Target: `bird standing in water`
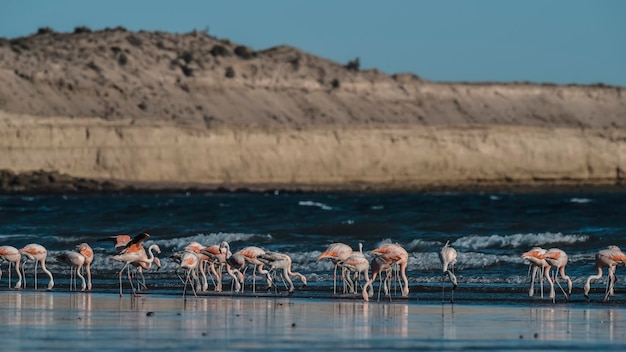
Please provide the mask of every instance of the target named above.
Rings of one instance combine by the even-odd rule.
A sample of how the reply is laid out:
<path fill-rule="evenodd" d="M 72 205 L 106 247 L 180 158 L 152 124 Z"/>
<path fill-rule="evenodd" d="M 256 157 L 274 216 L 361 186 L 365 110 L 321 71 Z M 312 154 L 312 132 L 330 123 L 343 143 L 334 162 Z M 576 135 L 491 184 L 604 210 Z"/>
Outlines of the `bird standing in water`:
<path fill-rule="evenodd" d="M 451 302 L 454 303 L 454 291 L 457 286 L 457 279 L 453 272 L 454 264 L 456 264 L 457 258 L 457 251 L 453 247 L 449 246 L 449 242 L 448 240 L 441 250 L 439 254 L 439 258 L 442 264 L 443 273 L 442 282 L 442 302 L 445 298 L 444 291 L 444 287 L 445 275 L 447 274 L 450 280 L 453 285 L 451 292 Z"/>
<path fill-rule="evenodd" d="M 50 280 L 47 289 L 50 290 L 54 287 L 54 281 L 52 273 L 47 269 L 45 263 L 47 255 L 47 249 L 41 245 L 37 244 L 29 244 L 18 251 L 25 256 L 30 260 L 34 260 L 35 264 L 34 274 L 35 290 L 37 290 L 37 265 L 40 264 L 43 271 L 49 276 Z M 23 265 L 25 265 L 25 261 Z"/>
<path fill-rule="evenodd" d="M 584 287 L 584 295 L 588 301 L 589 300 L 590 282 L 601 278 L 602 274 L 603 268 L 608 268 L 608 280 L 604 300 L 607 301 L 610 295 L 613 295 L 613 287 L 616 280 L 615 274 L 616 266 L 619 264 L 626 264 L 626 254 L 624 254 L 618 246 L 612 245 L 605 249 L 598 252 L 595 257 L 595 263 L 597 270 L 597 275 L 592 275 L 587 278 Z"/>
<path fill-rule="evenodd" d="M 119 272 L 120 296 L 123 296 L 122 287 L 122 277 L 124 269 L 127 269 L 127 276 L 133 292 L 133 296 L 137 294 L 132 281 L 130 270 L 130 264 L 140 262 L 144 259 L 145 254 L 145 250 L 141 243 L 150 237 L 150 234 L 144 233 L 136 236 L 116 255 L 111 258 L 113 260 L 125 263 L 124 267 Z"/>
<path fill-rule="evenodd" d="M 408 279 L 406 275 L 406 269 L 408 265 L 408 252 L 401 246 L 397 244 L 387 243 L 371 251 L 371 252 L 375 257 L 370 264 L 373 275 L 363 288 L 363 296 L 366 301 L 368 301 L 368 293 L 365 292 L 368 286 L 371 285 L 376 276 L 376 271 L 381 272 L 386 271 L 392 268 L 396 267 L 399 271 L 403 282 L 399 283 L 403 298 L 409 295 Z"/>
<path fill-rule="evenodd" d="M 9 287 L 11 287 L 11 266 L 13 265 L 15 266 L 15 270 L 18 276 L 18 281 L 14 287 L 15 288 L 22 288 L 22 273 L 20 269 L 21 254 L 17 248 L 10 246 L 0 246 L 0 259 L 4 260 L 9 262 L 8 272 L 9 276 Z M 1 277 L 1 270 L 0 275 Z"/>
<path fill-rule="evenodd" d="M 352 248 L 346 244 L 342 243 L 332 243 L 323 253 L 318 256 L 318 260 L 321 259 L 327 258 L 331 260 L 335 266 L 334 269 L 333 293 L 336 294 L 336 283 L 337 271 L 339 264 L 339 262 L 347 260 L 351 256 L 353 252 Z M 342 267 L 342 278 L 344 285 L 343 292 L 344 294 L 346 290 L 345 271 Z"/>
<path fill-rule="evenodd" d="M 568 257 L 566 253 L 562 250 L 557 248 L 552 248 L 545 252 L 543 256 L 545 260 L 550 266 L 555 268 L 555 272 L 553 277 L 550 281 L 550 298 L 555 302 L 555 294 L 554 283 L 556 282 L 562 290 L 565 297 L 565 300 L 569 300 L 568 294 L 571 294 L 572 286 L 572 282 L 569 276 L 565 275 L 565 267 L 568 262 Z M 561 277 L 561 278 L 566 280 L 568 284 L 568 290 L 569 291 L 565 292 L 558 281 L 557 276 L 557 272 Z"/>
<path fill-rule="evenodd" d="M 521 257 L 529 262 L 530 265 L 529 270 L 532 268 L 530 288 L 529 289 L 529 295 L 530 297 L 534 296 L 534 283 L 538 272 L 539 274 L 540 285 L 541 291 L 541 296 L 543 299 L 543 280 L 544 274 L 547 279 L 550 283 L 549 270 L 550 266 L 543 257 L 546 252 L 546 250 L 540 247 L 533 247 L 530 251 L 523 253 Z"/>

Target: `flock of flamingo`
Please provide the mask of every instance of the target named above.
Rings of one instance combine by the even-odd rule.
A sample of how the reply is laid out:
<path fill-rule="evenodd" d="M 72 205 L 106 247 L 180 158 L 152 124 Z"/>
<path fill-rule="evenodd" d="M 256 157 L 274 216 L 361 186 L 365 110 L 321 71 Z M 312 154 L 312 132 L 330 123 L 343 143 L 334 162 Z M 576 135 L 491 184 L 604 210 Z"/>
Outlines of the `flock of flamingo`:
<path fill-rule="evenodd" d="M 179 277 L 184 284 L 183 297 L 189 285 L 195 295 L 209 289 L 208 274 L 214 282 L 214 291 L 223 292 L 222 280 L 224 271 L 232 278 L 231 291 L 243 292 L 246 271 L 249 266 L 253 267 L 252 290 L 256 293 L 256 273 L 265 277 L 268 291 L 277 290 L 276 277 L 280 278 L 291 294 L 295 289 L 291 277 L 297 277 L 305 287 L 308 279 L 302 274 L 291 270 L 292 260 L 288 254 L 266 251 L 256 246 L 248 246 L 232 254 L 228 242 L 207 246 L 192 241 L 183 250 L 172 254 L 169 258 L 178 263 L 186 275 Z M 390 283 L 395 274 L 400 286 L 401 296 L 406 297 L 410 293 L 406 271 L 409 255 L 401 245 L 388 243 L 371 251 L 373 258 L 370 262 L 364 255 L 361 242 L 357 252 L 345 243 L 334 243 L 318 256 L 318 260 L 329 259 L 334 265 L 333 294 L 337 294 L 337 272 L 340 268 L 343 285 L 342 293 L 358 294 L 359 284 L 362 275 L 366 283 L 360 285 L 362 298 L 367 302 L 373 295 L 373 283 L 379 276 L 379 296 L 381 288 L 386 296 L 390 295 Z M 155 254 L 161 254 L 160 246 L 153 244 L 146 250 L 142 243 L 151 236 L 144 232 L 132 238 L 128 235 L 117 235 L 98 240 L 113 242 L 116 253 L 110 258 L 123 264 L 119 275 L 120 296 L 124 296 L 122 278 L 125 270 L 134 296 L 147 287 L 142 271 L 151 269 L 153 264 L 159 269 L 162 261 Z M 529 274 L 531 278 L 529 297 L 534 295 L 534 285 L 537 277 L 541 282 L 542 298 L 544 277 L 550 287 L 549 297 L 555 302 L 555 283 L 559 286 L 567 301 L 572 290 L 572 282 L 565 272 L 569 256 L 559 248 L 545 249 L 536 247 L 520 256 L 529 262 Z M 14 265 L 18 280 L 13 289 L 26 288 L 25 267 L 26 261 L 35 261 L 34 286 L 37 290 L 37 264 L 49 276 L 48 291 L 54 287 L 53 275 L 46 267 L 47 249 L 38 244 L 29 244 L 20 249 L 10 246 L 0 246 L 0 260 L 9 262 L 9 287 L 11 287 L 11 266 Z M 56 261 L 70 265 L 70 290 L 77 290 L 76 276 L 81 279 L 81 291 L 92 291 L 91 268 L 95 253 L 87 243 L 80 243 L 74 251 L 66 251 L 56 256 Z M 609 271 L 604 300 L 607 301 L 612 294 L 616 280 L 615 271 L 618 264 L 626 264 L 626 255 L 618 247 L 613 245 L 598 252 L 594 258 L 598 274 L 587 277 L 584 286 L 584 294 L 588 301 L 591 281 L 602 278 L 604 267 Z M 453 271 L 457 258 L 457 252 L 447 241 L 439 253 L 442 269 L 442 286 L 447 276 L 452 284 L 452 303 L 457 282 Z M 558 283 L 557 274 L 567 282 L 567 291 Z M 28 259 L 21 263 L 22 256 Z M 0 279 L 3 274 L 0 267 Z M 83 272 L 87 274 L 86 281 Z"/>

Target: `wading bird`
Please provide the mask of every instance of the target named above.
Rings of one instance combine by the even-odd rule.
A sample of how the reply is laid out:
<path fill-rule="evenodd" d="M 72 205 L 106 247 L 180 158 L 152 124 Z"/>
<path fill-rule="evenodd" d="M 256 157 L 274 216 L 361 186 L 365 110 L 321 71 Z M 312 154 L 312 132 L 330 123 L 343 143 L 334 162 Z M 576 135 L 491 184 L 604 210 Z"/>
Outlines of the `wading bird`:
<path fill-rule="evenodd" d="M 318 260 L 326 258 L 330 259 L 334 265 L 334 270 L 333 293 L 336 294 L 336 286 L 337 270 L 339 266 L 339 262 L 347 260 L 351 256 L 353 252 L 352 248 L 346 244 L 342 243 L 332 243 L 323 253 L 318 256 Z M 347 291 L 346 290 L 345 271 L 342 267 L 343 292 Z"/>
<path fill-rule="evenodd" d="M 244 277 L 241 271 L 245 266 L 246 262 L 244 258 L 240 254 L 235 255 L 231 252 L 229 244 L 226 241 L 221 242 L 219 247 L 220 251 L 224 256 L 226 264 L 226 270 L 230 277 L 231 275 L 232 281 L 231 290 L 238 292 L 241 290 L 244 283 Z"/>
<path fill-rule="evenodd" d="M 185 280 L 184 284 L 183 297 L 187 296 L 186 295 L 186 291 L 187 283 L 190 282 L 192 290 L 195 296 L 197 296 L 196 289 L 193 284 L 200 281 L 199 280 L 197 273 L 200 263 L 200 259 L 198 254 L 194 252 L 190 251 L 183 251 L 181 258 L 180 267 L 184 269 L 186 272 Z M 190 276 L 193 278 L 190 280 Z"/>
<path fill-rule="evenodd" d="M 264 254 L 260 254 L 257 258 L 264 263 L 269 266 L 271 272 L 272 271 L 281 270 L 281 277 L 288 283 L 289 287 L 289 294 L 292 294 L 294 290 L 294 286 L 292 281 L 290 277 L 295 276 L 299 278 L 305 288 L 307 284 L 307 280 L 305 276 L 298 272 L 291 271 L 292 260 L 290 256 L 286 254 L 282 253 L 274 252 L 267 252 Z"/>
<path fill-rule="evenodd" d="M 258 247 L 252 246 L 248 246 L 236 252 L 231 258 L 236 259 L 244 258 L 245 263 L 253 266 L 253 293 L 256 293 L 256 274 L 257 272 L 262 275 L 266 276 L 268 287 L 268 291 L 272 286 L 272 282 L 271 277 L 269 271 L 264 269 L 264 263 L 257 258 L 259 256 L 265 254 L 264 250 Z M 239 265 L 242 263 L 240 261 L 236 263 Z M 241 271 L 241 265 L 238 269 Z"/>
<path fill-rule="evenodd" d="M 161 267 L 161 264 L 160 260 L 154 253 L 160 254 L 161 252 L 160 248 L 157 244 L 153 244 L 148 247 L 148 250 L 143 252 L 140 259 L 136 262 L 131 263 L 137 270 L 141 279 L 140 283 L 138 279 L 138 290 L 146 290 L 147 288 L 144 275 L 142 270 L 150 270 L 153 263 L 154 263 L 158 271 Z"/>
<path fill-rule="evenodd" d="M 550 283 L 549 272 L 550 266 L 543 257 L 546 252 L 546 250 L 540 247 L 533 247 L 530 251 L 523 253 L 521 257 L 529 262 L 529 273 L 532 266 L 531 281 L 529 291 L 529 295 L 530 297 L 534 296 L 534 283 L 538 273 L 539 273 L 540 286 L 541 290 L 541 296 L 543 299 L 543 276 L 545 276 Z"/>
<path fill-rule="evenodd" d="M 9 264 L 8 270 L 9 278 L 9 287 L 11 287 L 11 266 L 14 265 L 18 278 L 18 280 L 14 288 L 22 288 L 22 273 L 20 269 L 21 254 L 20 254 L 19 250 L 14 247 L 10 246 L 0 246 L 0 259 L 8 262 Z M 0 271 L 0 277 L 1 275 L 1 269 Z"/>
<path fill-rule="evenodd" d="M 371 278 L 367 281 L 363 287 L 362 292 L 362 296 L 365 301 L 369 301 L 369 297 L 373 295 L 373 291 L 372 286 L 374 281 L 379 274 L 381 279 L 380 281 L 378 293 L 378 299 L 380 299 L 380 293 L 381 287 L 383 288 L 385 297 L 389 294 L 389 280 L 392 274 L 391 273 L 393 263 L 380 256 L 375 256 L 371 261 L 370 266 L 372 274 Z M 385 277 L 383 279 L 383 273 L 385 273 Z"/>
<path fill-rule="evenodd" d="M 572 282 L 569 276 L 565 275 L 565 267 L 568 262 L 568 257 L 566 253 L 562 250 L 557 248 L 552 248 L 545 252 L 543 256 L 545 260 L 550 266 L 555 268 L 555 272 L 553 278 L 549 281 L 551 289 L 550 290 L 550 298 L 555 302 L 555 294 L 554 283 L 556 283 L 561 289 L 565 297 L 565 300 L 569 300 L 569 294 L 571 294 L 572 286 Z M 567 294 L 563 289 L 558 281 L 557 276 L 557 272 L 562 279 L 566 280 L 568 285 L 568 289 Z"/>
<path fill-rule="evenodd" d="M 70 267 L 70 281 L 69 288 L 72 292 L 72 289 L 76 290 L 76 275 L 81 278 L 82 285 L 81 286 L 81 291 L 85 291 L 87 287 L 85 279 L 81 272 L 82 267 L 85 263 L 85 257 L 80 253 L 73 251 L 66 251 L 56 256 L 56 260 L 68 264 Z"/>
<path fill-rule="evenodd" d="M 87 274 L 87 291 L 91 291 L 92 287 L 91 270 L 91 265 L 94 259 L 94 253 L 91 247 L 86 243 L 80 243 L 77 248 L 78 252 L 85 257 L 85 262 L 84 267 Z"/>
<path fill-rule="evenodd" d="M 589 300 L 590 282 L 601 278 L 603 273 L 603 268 L 608 268 L 608 280 L 605 294 L 604 301 L 608 300 L 609 296 L 613 294 L 613 287 L 616 280 L 615 274 L 616 266 L 619 264 L 626 264 L 626 254 L 623 253 L 618 246 L 612 245 L 607 248 L 598 252 L 595 257 L 595 263 L 597 270 L 597 275 L 592 275 L 587 278 L 584 287 L 584 295 L 588 301 Z"/>
<path fill-rule="evenodd" d="M 343 268 L 347 271 L 346 280 L 348 281 L 349 289 L 350 293 L 358 294 L 358 286 L 360 279 L 361 274 L 363 274 L 365 278 L 366 283 L 369 279 L 369 272 L 370 264 L 365 256 L 362 251 L 363 244 L 359 243 L 359 252 L 353 252 L 352 255 L 345 260 L 337 263 L 339 266 Z M 368 286 L 370 290 L 369 295 L 373 295 L 373 290 L 372 286 Z M 355 275 L 354 276 L 354 280 L 351 279 L 351 274 Z"/>
<path fill-rule="evenodd" d="M 125 263 L 124 267 L 119 271 L 120 297 L 123 296 L 122 287 L 122 277 L 124 269 L 127 269 L 127 276 L 133 292 L 133 295 L 137 295 L 132 281 L 130 270 L 130 266 L 132 263 L 141 262 L 144 258 L 145 254 L 145 250 L 142 245 L 142 241 L 143 242 L 151 236 L 147 233 L 143 233 L 136 236 L 116 255 L 111 258 L 113 260 Z"/>
<path fill-rule="evenodd" d="M 208 246 L 201 250 L 201 253 L 209 258 L 208 263 L 210 273 L 214 275 L 216 279 L 214 291 L 217 292 L 222 292 L 222 275 L 224 267 L 227 265 L 226 260 L 226 254 L 220 249 L 220 245 L 212 245 Z M 233 253 L 228 253 L 229 257 Z"/>
<path fill-rule="evenodd" d="M 445 298 L 444 294 L 444 283 L 446 274 L 447 274 L 453 286 L 451 296 L 451 302 L 454 302 L 454 291 L 457 286 L 457 281 L 456 277 L 453 272 L 454 266 L 457 260 L 457 251 L 453 247 L 449 246 L 449 242 L 448 240 L 441 250 L 439 254 L 439 258 L 441 262 L 443 271 L 442 284 L 442 302 Z"/>
<path fill-rule="evenodd" d="M 39 262 L 43 271 L 49 276 L 50 280 L 47 289 L 50 290 L 54 287 L 54 281 L 52 273 L 47 269 L 45 263 L 47 255 L 47 249 L 41 245 L 37 244 L 28 244 L 23 248 L 19 250 L 20 253 L 26 256 L 29 260 L 33 260 L 35 262 L 34 275 L 34 285 L 36 291 L 37 287 L 37 266 Z M 23 265 L 25 265 L 25 261 Z"/>
<path fill-rule="evenodd" d="M 379 258 L 376 262 L 372 261 L 371 265 L 375 264 L 381 268 L 379 272 L 381 272 L 389 268 L 396 267 L 400 272 L 403 283 L 399 283 L 403 298 L 409 295 L 408 279 L 406 275 L 406 269 L 408 265 L 408 253 L 404 248 L 397 244 L 392 244 L 388 243 L 382 245 L 378 248 L 371 251 L 372 254 Z M 367 282 L 371 285 L 371 284 L 375 278 L 373 274 L 371 279 Z M 367 301 L 367 292 L 364 292 L 363 296 Z M 362 289 L 365 291 L 367 285 Z M 374 272 L 374 267 L 372 267 L 372 271 Z M 384 264 L 380 262 L 384 262 Z"/>

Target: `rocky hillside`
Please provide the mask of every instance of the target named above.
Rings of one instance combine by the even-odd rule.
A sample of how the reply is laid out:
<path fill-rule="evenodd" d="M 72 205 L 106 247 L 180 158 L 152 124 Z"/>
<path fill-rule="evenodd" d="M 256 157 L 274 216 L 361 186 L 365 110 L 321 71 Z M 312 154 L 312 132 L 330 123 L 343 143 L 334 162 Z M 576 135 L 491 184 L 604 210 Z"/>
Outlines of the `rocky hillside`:
<path fill-rule="evenodd" d="M 352 188 L 356 184 L 372 189 L 423 188 L 445 185 L 559 183 L 605 184 L 619 182 L 626 158 L 626 98 L 624 88 L 604 86 L 565 86 L 549 84 L 437 83 L 422 80 L 414 74 L 387 75 L 374 70 L 360 70 L 358 60 L 339 64 L 284 45 L 259 51 L 199 32 L 176 34 L 157 32 L 129 32 L 121 28 L 93 32 L 86 28 L 76 28 L 75 33 L 58 33 L 44 27 L 32 36 L 0 40 L 0 167 L 10 175 L 41 170 L 83 179 L 142 184 L 147 187 L 193 184 L 211 188 L 224 186 L 300 188 Z M 28 189 L 21 180 L 14 189 Z M 6 190 L 13 181 L 0 182 Z"/>

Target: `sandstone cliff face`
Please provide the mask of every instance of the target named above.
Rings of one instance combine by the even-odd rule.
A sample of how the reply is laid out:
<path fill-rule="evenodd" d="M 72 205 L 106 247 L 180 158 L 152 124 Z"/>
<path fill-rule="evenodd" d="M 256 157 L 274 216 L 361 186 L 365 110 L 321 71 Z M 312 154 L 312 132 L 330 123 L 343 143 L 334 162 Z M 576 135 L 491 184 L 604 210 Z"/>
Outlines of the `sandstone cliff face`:
<path fill-rule="evenodd" d="M 43 169 L 85 178 L 168 184 L 184 183 L 315 189 L 327 187 L 353 188 L 357 185 L 393 189 L 427 188 L 431 185 L 456 185 L 499 182 L 520 183 L 554 182 L 619 183 L 626 158 L 626 99 L 623 88 L 599 86 L 565 86 L 525 84 L 475 84 L 426 82 L 411 74 L 389 76 L 372 70 L 360 71 L 283 46 L 258 52 L 199 33 L 180 35 L 112 30 L 93 33 L 65 34 L 48 33 L 10 40 L 0 40 L 0 157 L 0 168 L 20 172 Z"/>

